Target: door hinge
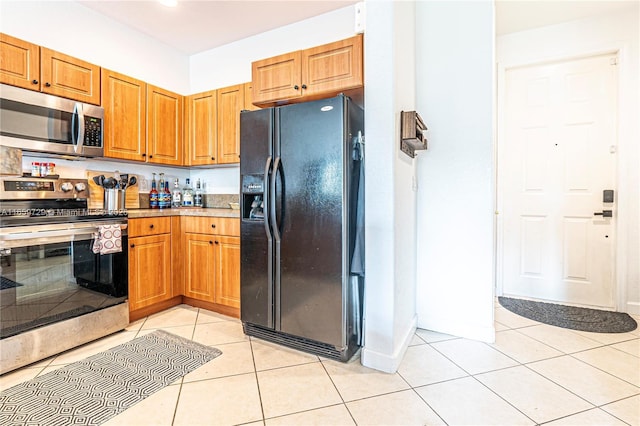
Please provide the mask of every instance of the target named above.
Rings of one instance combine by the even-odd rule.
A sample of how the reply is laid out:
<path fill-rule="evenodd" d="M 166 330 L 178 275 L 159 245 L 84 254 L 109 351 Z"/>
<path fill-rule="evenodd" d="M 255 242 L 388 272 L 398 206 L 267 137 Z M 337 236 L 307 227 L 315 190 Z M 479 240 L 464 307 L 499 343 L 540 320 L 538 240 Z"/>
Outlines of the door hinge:
<path fill-rule="evenodd" d="M 617 65 L 617 57 L 613 57 L 611 59 L 610 57 L 609 63 L 610 61 L 610 65 Z"/>

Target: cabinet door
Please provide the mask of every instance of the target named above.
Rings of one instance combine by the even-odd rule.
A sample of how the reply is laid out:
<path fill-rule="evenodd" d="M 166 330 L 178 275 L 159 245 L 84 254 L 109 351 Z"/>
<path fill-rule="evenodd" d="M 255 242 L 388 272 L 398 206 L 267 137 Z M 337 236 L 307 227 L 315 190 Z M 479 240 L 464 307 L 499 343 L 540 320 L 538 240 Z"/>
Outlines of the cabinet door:
<path fill-rule="evenodd" d="M 252 63 L 252 75 L 253 91 L 252 102 L 255 104 L 267 103 L 279 100 L 296 98 L 302 96 L 301 83 L 301 52 L 297 51 L 258 61 Z"/>
<path fill-rule="evenodd" d="M 172 295 L 171 286 L 171 234 L 163 234 L 153 236 L 129 238 L 129 296 L 130 310 L 134 310 L 170 299 Z"/>
<path fill-rule="evenodd" d="M 38 45 L 0 33 L 0 83 L 3 83 L 28 89 L 40 91 L 40 49 Z"/>
<path fill-rule="evenodd" d="M 187 165 L 207 165 L 216 163 L 217 149 L 217 91 L 213 90 L 186 97 L 187 106 L 186 107 L 186 127 L 188 138 L 186 161 Z"/>
<path fill-rule="evenodd" d="M 101 101 L 100 92 L 100 67 L 65 54 L 45 48 L 41 48 L 41 90 L 46 93 L 68 98 L 83 102 L 100 105 Z"/>
<path fill-rule="evenodd" d="M 302 71 L 301 78 L 304 98 L 320 94 L 336 94 L 344 90 L 355 88 L 363 85 L 363 52 L 362 34 L 351 38 L 302 51 Z"/>
<path fill-rule="evenodd" d="M 182 248 L 184 252 L 185 277 L 184 282 L 184 295 L 193 298 L 204 301 L 214 302 L 214 283 L 216 266 L 214 237 L 202 234 L 184 233 Z"/>
<path fill-rule="evenodd" d="M 174 165 L 183 165 L 183 96 L 152 85 L 147 85 L 147 161 L 151 163 Z"/>
<path fill-rule="evenodd" d="M 104 157 L 143 161 L 146 157 L 146 84 L 142 81 L 108 70 L 102 69 L 102 85 L 104 116 Z"/>
<path fill-rule="evenodd" d="M 224 305 L 236 308 L 240 308 L 240 237 L 219 236 L 215 238 L 215 243 L 218 261 L 216 273 L 215 303 Z"/>
<path fill-rule="evenodd" d="M 253 84 L 252 82 L 248 82 L 244 84 L 244 92 L 245 96 L 244 101 L 244 110 L 248 110 L 250 111 L 260 109 L 260 108 L 252 103 L 253 101 Z"/>
<path fill-rule="evenodd" d="M 220 89 L 217 90 L 217 103 L 218 149 L 217 164 L 239 163 L 240 151 L 240 121 L 239 119 L 240 113 L 244 106 L 244 85 L 240 84 Z"/>

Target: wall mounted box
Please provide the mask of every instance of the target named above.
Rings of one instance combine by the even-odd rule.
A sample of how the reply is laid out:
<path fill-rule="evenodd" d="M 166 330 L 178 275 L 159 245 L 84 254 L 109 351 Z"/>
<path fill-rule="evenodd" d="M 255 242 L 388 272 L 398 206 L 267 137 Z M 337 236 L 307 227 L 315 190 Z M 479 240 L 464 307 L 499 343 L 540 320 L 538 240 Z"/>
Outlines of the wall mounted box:
<path fill-rule="evenodd" d="M 427 129 L 422 119 L 416 111 L 401 111 L 401 145 L 400 147 L 403 152 L 414 159 L 416 150 L 427 150 L 427 140 L 424 133 Z"/>

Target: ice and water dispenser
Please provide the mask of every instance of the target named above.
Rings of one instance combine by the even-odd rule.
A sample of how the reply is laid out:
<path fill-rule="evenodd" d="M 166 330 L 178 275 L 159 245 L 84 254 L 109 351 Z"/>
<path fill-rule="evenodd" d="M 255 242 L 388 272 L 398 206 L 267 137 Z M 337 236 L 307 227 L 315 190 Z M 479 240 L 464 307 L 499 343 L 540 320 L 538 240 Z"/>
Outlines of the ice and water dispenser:
<path fill-rule="evenodd" d="M 243 220 L 258 220 L 262 221 L 264 218 L 264 175 L 242 175 L 242 197 L 241 216 Z"/>

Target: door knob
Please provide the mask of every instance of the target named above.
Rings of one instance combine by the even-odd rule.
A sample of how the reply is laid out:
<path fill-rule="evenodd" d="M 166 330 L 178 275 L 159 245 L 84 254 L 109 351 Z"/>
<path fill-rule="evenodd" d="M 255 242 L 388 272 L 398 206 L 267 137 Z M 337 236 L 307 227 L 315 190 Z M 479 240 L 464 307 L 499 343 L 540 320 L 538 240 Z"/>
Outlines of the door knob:
<path fill-rule="evenodd" d="M 612 211 L 613 210 L 604 210 L 601 212 L 595 212 L 594 215 L 599 216 L 603 216 L 603 218 L 610 218 L 613 216 Z"/>

